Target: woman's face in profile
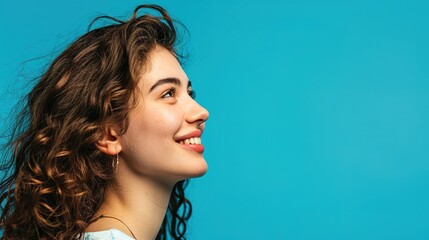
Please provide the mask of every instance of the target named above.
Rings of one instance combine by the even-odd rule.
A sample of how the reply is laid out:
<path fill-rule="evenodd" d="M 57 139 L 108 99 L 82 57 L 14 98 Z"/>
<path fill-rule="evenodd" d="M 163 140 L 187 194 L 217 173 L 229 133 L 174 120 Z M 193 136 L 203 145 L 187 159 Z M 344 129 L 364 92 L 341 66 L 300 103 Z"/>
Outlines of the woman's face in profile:
<path fill-rule="evenodd" d="M 208 117 L 208 111 L 201 106 L 190 96 L 193 92 L 187 77 L 180 64 L 174 56 L 167 50 L 161 47 L 156 47 L 151 53 L 148 60 L 148 69 L 139 81 L 138 85 L 140 98 L 137 107 L 129 114 L 129 126 L 125 134 L 119 137 L 122 150 L 120 154 L 123 159 L 126 169 L 135 173 L 166 180 L 176 181 L 203 175 L 207 170 L 207 165 L 202 154 L 205 148 L 201 144 L 201 134 L 204 129 L 204 123 Z"/>

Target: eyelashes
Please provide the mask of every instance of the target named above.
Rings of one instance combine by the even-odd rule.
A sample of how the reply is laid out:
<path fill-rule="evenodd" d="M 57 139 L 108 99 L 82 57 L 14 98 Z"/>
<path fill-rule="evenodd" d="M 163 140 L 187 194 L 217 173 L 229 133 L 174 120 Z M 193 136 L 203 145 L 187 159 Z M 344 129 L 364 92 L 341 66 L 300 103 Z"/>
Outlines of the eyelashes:
<path fill-rule="evenodd" d="M 175 88 L 171 88 L 167 90 L 167 91 L 163 93 L 161 97 L 164 98 L 166 98 L 175 97 L 176 93 L 176 89 Z"/>
<path fill-rule="evenodd" d="M 197 98 L 196 97 L 196 92 L 194 90 L 190 90 L 189 92 L 188 90 L 188 95 L 193 99 Z"/>
<path fill-rule="evenodd" d="M 176 88 L 173 87 L 169 89 L 165 92 L 163 94 L 161 97 L 164 98 L 168 98 L 175 97 L 177 92 Z M 190 90 L 187 92 L 189 96 L 193 99 L 197 98 L 196 97 L 196 92 L 194 90 Z"/>

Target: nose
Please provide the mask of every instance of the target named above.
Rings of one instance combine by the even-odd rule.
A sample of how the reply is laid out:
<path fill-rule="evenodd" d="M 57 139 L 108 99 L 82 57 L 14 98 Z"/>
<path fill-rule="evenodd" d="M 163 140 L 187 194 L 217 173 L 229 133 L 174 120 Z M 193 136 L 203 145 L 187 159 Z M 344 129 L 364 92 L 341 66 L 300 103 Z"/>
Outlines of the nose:
<path fill-rule="evenodd" d="M 209 112 L 203 107 L 194 100 L 192 100 L 190 106 L 188 113 L 186 117 L 186 121 L 189 123 L 196 123 L 200 124 L 205 122 L 208 118 L 209 116 Z"/>

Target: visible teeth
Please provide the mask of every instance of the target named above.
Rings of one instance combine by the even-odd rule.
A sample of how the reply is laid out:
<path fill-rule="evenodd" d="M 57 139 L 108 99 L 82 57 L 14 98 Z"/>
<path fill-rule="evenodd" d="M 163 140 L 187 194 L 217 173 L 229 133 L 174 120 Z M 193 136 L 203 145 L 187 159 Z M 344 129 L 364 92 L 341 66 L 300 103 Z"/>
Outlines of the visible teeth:
<path fill-rule="evenodd" d="M 193 138 L 189 138 L 184 140 L 179 141 L 180 144 L 201 144 L 201 138 L 197 137 L 191 137 Z"/>

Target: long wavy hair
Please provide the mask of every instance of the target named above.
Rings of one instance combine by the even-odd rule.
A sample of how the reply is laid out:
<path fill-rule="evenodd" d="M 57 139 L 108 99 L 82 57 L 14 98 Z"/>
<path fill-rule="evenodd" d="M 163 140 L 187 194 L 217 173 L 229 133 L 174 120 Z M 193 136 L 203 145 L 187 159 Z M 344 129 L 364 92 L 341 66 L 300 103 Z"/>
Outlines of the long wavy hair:
<path fill-rule="evenodd" d="M 96 143 L 101 137 L 107 124 L 116 124 L 120 126 L 123 134 L 128 128 L 128 115 L 137 103 L 137 81 L 147 66 L 148 55 L 157 45 L 167 49 L 179 59 L 176 49 L 177 30 L 167 12 L 158 5 L 141 5 L 136 8 L 131 18 L 127 21 L 105 16 L 97 18 L 92 22 L 87 33 L 79 38 L 64 50 L 52 63 L 23 101 L 23 106 L 11 134 L 1 167 L 4 177 L 0 184 L 1 221 L 2 239 L 80 239 L 103 201 L 105 189 L 114 175 L 111 157 L 98 150 Z M 168 234 L 174 239 L 185 239 L 186 223 L 192 212 L 191 202 L 185 197 L 184 190 L 188 181 L 181 181 L 176 184 L 173 190 L 166 215 L 156 239 L 167 239 Z M 100 19 L 111 20 L 112 24 L 91 30 L 93 23 Z M 155 16 L 147 14 L 138 17 L 138 13 L 144 7 L 160 13 Z"/>

